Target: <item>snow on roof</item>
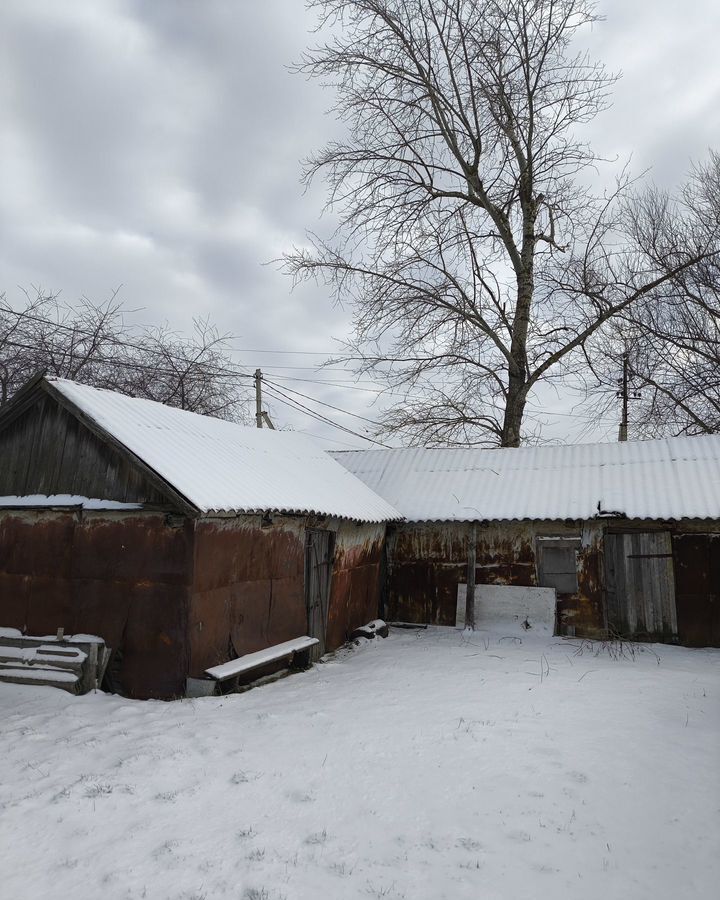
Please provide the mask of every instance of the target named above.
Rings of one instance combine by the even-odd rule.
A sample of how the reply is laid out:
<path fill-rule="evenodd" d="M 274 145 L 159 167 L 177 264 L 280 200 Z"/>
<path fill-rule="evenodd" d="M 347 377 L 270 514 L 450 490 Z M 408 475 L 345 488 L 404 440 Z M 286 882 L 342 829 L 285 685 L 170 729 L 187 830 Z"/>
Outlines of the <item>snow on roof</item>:
<path fill-rule="evenodd" d="M 487 450 L 469 448 L 437 449 L 418 448 L 332 452 L 334 457 L 411 521 L 448 521 L 546 519 L 587 519 L 612 513 L 636 519 L 720 518 L 720 435 L 633 442 Z"/>
<path fill-rule="evenodd" d="M 0 508 L 42 508 L 47 507 L 52 508 L 63 507 L 82 508 L 86 510 L 123 510 L 142 509 L 142 504 L 95 498 L 89 498 L 79 495 L 59 494 L 53 495 L 36 494 L 19 496 L 10 495 L 0 496 Z"/>
<path fill-rule="evenodd" d="M 310 440 L 296 433 L 252 428 L 170 407 L 150 400 L 139 399 L 61 379 L 48 379 L 49 384 L 83 413 L 139 458 L 203 513 L 218 512 L 250 513 L 273 512 L 325 515 L 361 521 L 385 521 L 401 518 L 394 509 Z"/>

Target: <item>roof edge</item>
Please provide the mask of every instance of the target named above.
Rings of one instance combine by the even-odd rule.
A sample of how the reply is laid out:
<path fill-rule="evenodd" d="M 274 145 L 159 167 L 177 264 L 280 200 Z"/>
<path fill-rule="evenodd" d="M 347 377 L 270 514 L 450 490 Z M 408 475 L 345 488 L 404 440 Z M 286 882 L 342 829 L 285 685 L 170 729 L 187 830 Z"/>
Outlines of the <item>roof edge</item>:
<path fill-rule="evenodd" d="M 43 376 L 39 381 L 37 387 L 49 395 L 64 409 L 72 415 L 97 437 L 106 442 L 132 465 L 141 471 L 146 478 L 185 514 L 194 518 L 201 514 L 201 510 L 179 491 L 169 482 L 99 423 L 94 418 L 79 407 L 62 392 L 59 388 L 55 387 L 53 380 Z"/>

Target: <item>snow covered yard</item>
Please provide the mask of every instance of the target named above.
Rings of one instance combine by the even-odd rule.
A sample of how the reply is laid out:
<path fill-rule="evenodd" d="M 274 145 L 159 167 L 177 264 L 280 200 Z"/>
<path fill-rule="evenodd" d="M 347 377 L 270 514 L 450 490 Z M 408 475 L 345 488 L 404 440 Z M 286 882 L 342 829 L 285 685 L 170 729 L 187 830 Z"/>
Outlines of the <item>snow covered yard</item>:
<path fill-rule="evenodd" d="M 720 878 L 720 652 L 654 645 L 619 659 L 579 640 L 522 638 L 476 633 L 469 642 L 451 628 L 398 632 L 292 677 L 241 695 L 171 703 L 129 701 L 101 694 L 74 697 L 52 689 L 1 685 L 0 898 L 69 897 L 271 900 L 302 898 L 508 898 L 712 898 Z"/>

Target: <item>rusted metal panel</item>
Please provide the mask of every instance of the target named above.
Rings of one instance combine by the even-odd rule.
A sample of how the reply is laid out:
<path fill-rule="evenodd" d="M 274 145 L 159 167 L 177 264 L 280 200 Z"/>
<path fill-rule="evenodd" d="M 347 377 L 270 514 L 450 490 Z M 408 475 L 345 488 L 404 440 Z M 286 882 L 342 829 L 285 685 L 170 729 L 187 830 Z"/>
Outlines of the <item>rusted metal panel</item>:
<path fill-rule="evenodd" d="M 167 524 L 163 515 L 143 513 L 79 513 L 25 511 L 21 513 L 0 512 L 0 623 L 38 634 L 52 634 L 61 626 L 67 634 L 83 632 L 100 635 L 115 652 L 113 669 L 121 691 L 136 698 L 168 698 L 183 693 L 187 669 L 187 611 L 192 570 L 192 521 L 175 528 Z M 19 586 L 23 588 L 23 600 L 19 603 L 13 592 Z"/>
<path fill-rule="evenodd" d="M 325 643 L 327 650 L 335 649 L 347 640 L 350 633 L 357 628 L 378 617 L 379 613 L 381 592 L 381 568 L 385 534 L 385 525 L 358 525 L 344 521 L 338 524 L 333 565 Z"/>
<path fill-rule="evenodd" d="M 0 618 L 4 627 L 9 627 L 21 630 L 25 629 L 28 617 L 29 601 L 32 582 L 31 575 L 11 574 L 0 570 Z M 3 546 L 1 532 L 0 534 L 0 554 Z M 0 561 L 0 569 L 3 567 Z"/>
<path fill-rule="evenodd" d="M 259 515 L 229 519 L 198 520 L 195 532 L 194 577 L 189 623 L 190 655 L 190 676 L 199 678 L 206 668 L 225 662 L 237 656 L 288 640 L 306 632 L 307 624 L 304 596 L 304 521 L 298 517 L 277 517 L 269 527 L 262 527 Z"/>
<path fill-rule="evenodd" d="M 574 629 L 574 633 L 580 636 L 595 638 L 604 638 L 607 631 L 602 570 L 603 550 L 603 534 L 602 525 L 595 525 L 583 529 L 581 545 L 577 553 L 578 575 L 578 590 L 576 594 L 568 596 L 559 595 L 557 605 L 560 634 L 567 633 L 570 626 Z"/>
<path fill-rule="evenodd" d="M 687 646 L 720 646 L 720 534 L 674 534 L 672 543 L 675 577 L 678 635 L 681 643 Z"/>
<path fill-rule="evenodd" d="M 409 524 L 392 527 L 388 530 L 387 545 L 387 572 L 386 615 L 391 620 L 440 624 L 455 624 L 457 584 L 465 581 L 467 553 L 467 526 L 463 524 L 441 524 Z M 481 550 L 478 554 L 479 563 L 484 556 Z"/>
<path fill-rule="evenodd" d="M 436 560 L 447 563 L 463 563 L 466 559 L 466 526 L 461 523 L 415 524 L 410 523 L 388 527 L 388 539 L 391 558 L 398 561 L 425 560 Z"/>
<path fill-rule="evenodd" d="M 124 688 L 128 696 L 163 699 L 184 695 L 188 666 L 187 629 L 187 590 L 182 590 L 175 585 L 148 582 L 134 584 L 124 634 L 121 679 Z"/>
<path fill-rule="evenodd" d="M 71 572 L 72 542 L 76 521 L 75 515 L 71 513 L 33 513 L 7 512 L 3 514 L 0 510 L 0 544 L 2 551 L 0 566 L 5 573 L 16 574 L 56 576 L 69 578 Z"/>
<path fill-rule="evenodd" d="M 535 551 L 536 526 L 523 523 L 509 523 L 505 525 L 491 525 L 477 528 L 477 570 L 476 578 L 478 584 L 499 584 L 530 587 L 537 586 Z"/>
<path fill-rule="evenodd" d="M 458 584 L 465 583 L 467 575 L 468 542 L 471 526 L 466 523 L 436 523 L 430 524 L 394 526 L 388 541 L 388 615 L 390 619 L 448 625 L 455 624 Z M 499 526 L 476 527 L 476 584 L 536 585 L 532 528 L 513 523 L 506 528 Z"/>
<path fill-rule="evenodd" d="M 183 520 L 177 525 L 168 525 L 162 516 L 143 517 L 127 516 L 93 518 L 92 513 L 83 515 L 83 526 L 75 529 L 72 557 L 72 577 L 106 581 L 134 582 L 145 579 L 146 572 L 150 579 L 165 584 L 188 584 L 188 553 L 192 545 L 192 520 Z"/>
<path fill-rule="evenodd" d="M 584 529 L 579 525 L 536 522 L 509 522 L 476 526 L 476 583 L 533 587 L 538 585 L 536 550 L 538 539 L 544 537 L 567 537 L 581 540 L 578 552 L 577 593 L 558 595 L 558 622 L 562 633 L 571 625 L 578 635 L 601 636 L 605 627 L 600 567 L 602 525 Z M 455 621 L 458 584 L 465 583 L 468 548 L 469 525 L 465 523 L 437 523 L 431 524 L 393 526 L 388 541 L 388 581 L 387 594 L 388 618 L 414 622 L 453 625 Z"/>

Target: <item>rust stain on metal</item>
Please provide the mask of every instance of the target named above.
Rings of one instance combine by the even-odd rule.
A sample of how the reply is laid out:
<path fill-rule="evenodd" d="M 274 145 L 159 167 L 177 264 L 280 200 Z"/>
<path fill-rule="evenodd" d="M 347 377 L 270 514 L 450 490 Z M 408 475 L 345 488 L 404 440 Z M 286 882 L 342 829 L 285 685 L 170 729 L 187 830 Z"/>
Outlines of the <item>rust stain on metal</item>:
<path fill-rule="evenodd" d="M 434 523 L 418 525 L 399 525 L 394 528 L 388 540 L 388 617 L 406 621 L 450 625 L 455 623 L 457 586 L 466 581 L 468 527 L 460 523 Z M 579 537 L 579 528 L 555 523 L 512 522 L 487 525 L 476 529 L 476 583 L 521 586 L 538 586 L 536 547 L 538 538 L 551 535 Z M 568 625 L 573 625 L 578 635 L 601 636 L 605 625 L 601 571 L 601 548 L 602 531 L 599 527 L 588 539 L 578 554 L 578 593 L 570 595 L 560 595 L 558 599 L 559 624 L 562 633 Z"/>
<path fill-rule="evenodd" d="M 0 618 L 2 624 L 35 634 L 51 634 L 61 627 L 68 633 L 98 633 L 116 653 L 116 673 L 125 694 L 139 698 L 175 696 L 183 692 L 186 666 L 186 615 L 191 575 L 191 528 L 167 528 L 162 515 L 116 515 L 105 513 L 29 512 L 0 514 Z"/>
<path fill-rule="evenodd" d="M 606 624 L 602 568 L 603 563 L 602 546 L 603 531 L 597 526 L 584 541 L 577 554 L 578 566 L 578 592 L 570 595 L 559 594 L 557 604 L 559 629 L 561 634 L 566 634 L 569 626 L 574 627 L 576 635 L 593 638 L 602 638 L 606 636 Z"/>
<path fill-rule="evenodd" d="M 304 533 L 302 519 L 279 519 L 267 528 L 260 528 L 260 520 L 257 516 L 226 520 L 201 520 L 197 522 L 195 534 L 194 567 L 195 574 L 189 618 L 190 652 L 190 676 L 199 677 L 205 669 L 241 655 L 296 637 L 306 632 L 306 616 L 304 594 Z"/>
<path fill-rule="evenodd" d="M 336 540 L 330 591 L 330 599 L 326 632 L 326 649 L 331 650 L 343 644 L 354 629 L 377 617 L 381 592 L 381 568 L 385 529 L 385 525 L 368 525 L 360 526 L 349 523 L 339 523 Z"/>

